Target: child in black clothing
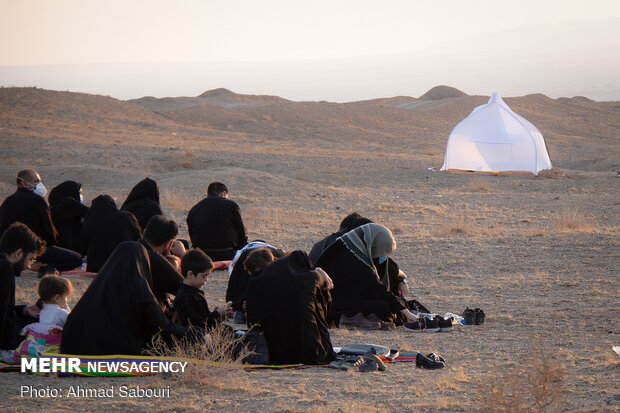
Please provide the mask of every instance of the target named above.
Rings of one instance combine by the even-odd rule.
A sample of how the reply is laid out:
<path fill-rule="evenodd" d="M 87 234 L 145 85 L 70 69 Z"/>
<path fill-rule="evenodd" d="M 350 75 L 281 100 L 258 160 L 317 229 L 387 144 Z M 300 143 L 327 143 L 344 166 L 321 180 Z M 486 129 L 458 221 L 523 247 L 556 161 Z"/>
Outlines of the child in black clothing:
<path fill-rule="evenodd" d="M 211 260 L 205 253 L 198 249 L 191 249 L 182 257 L 181 264 L 181 271 L 184 278 L 184 282 L 179 288 L 173 304 L 176 320 L 183 325 L 191 325 L 209 329 L 214 327 L 217 321 L 223 319 L 226 314 L 226 309 L 216 307 L 213 312 L 209 310 L 208 304 L 201 288 L 206 281 L 213 268 L 213 264 Z"/>

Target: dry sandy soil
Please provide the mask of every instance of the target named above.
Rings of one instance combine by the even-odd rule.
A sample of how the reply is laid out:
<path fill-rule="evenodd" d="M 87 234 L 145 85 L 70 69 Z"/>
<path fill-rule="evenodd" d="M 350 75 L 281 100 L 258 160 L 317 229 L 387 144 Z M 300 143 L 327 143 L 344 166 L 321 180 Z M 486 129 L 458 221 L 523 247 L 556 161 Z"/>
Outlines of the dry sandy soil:
<path fill-rule="evenodd" d="M 442 371 L 422 371 L 407 363 L 390 365 L 387 372 L 349 374 L 330 369 L 255 372 L 207 370 L 200 381 L 153 378 L 111 379 L 57 378 L 5 373 L 0 381 L 2 410 L 13 411 L 207 411 L 501 411 L 536 410 L 534 403 L 552 397 L 551 411 L 620 411 L 620 359 L 610 348 L 620 344 L 619 269 L 620 102 L 594 102 L 582 97 L 556 99 L 535 95 L 504 99 L 509 106 L 538 126 L 546 140 L 554 168 L 537 177 L 430 172 L 427 167 L 441 167 L 447 136 L 454 125 L 489 97 L 469 96 L 442 86 L 419 98 L 403 97 L 339 104 L 324 102 L 292 102 L 277 97 L 238 95 L 221 88 L 194 98 L 144 98 L 126 102 L 107 97 L 29 88 L 0 88 L 0 200 L 14 191 L 15 172 L 25 167 L 36 167 L 49 189 L 67 179 L 82 181 L 87 204 L 100 193 L 110 193 L 120 204 L 134 183 L 149 175 L 160 182 L 163 209 L 185 227 L 185 215 L 214 179 L 225 182 L 241 208 L 251 238 L 260 238 L 285 249 L 309 249 L 315 241 L 336 230 L 341 218 L 355 210 L 392 229 L 399 244 L 394 257 L 413 282 L 410 293 L 437 313 L 460 312 L 467 306 L 484 308 L 488 318 L 483 326 L 462 326 L 449 333 L 361 332 L 331 329 L 333 345 L 364 342 L 417 351 L 441 353 L 449 366 Z M 148 387 L 172 386 L 170 399 L 50 399 L 20 398 L 21 384 L 65 388 L 72 384 L 94 387 L 127 384 Z M 218 270 L 204 287 L 211 305 L 223 304 L 227 273 Z M 18 280 L 17 301 L 33 301 L 36 279 L 24 277 Z M 75 303 L 89 281 L 76 279 Z"/>

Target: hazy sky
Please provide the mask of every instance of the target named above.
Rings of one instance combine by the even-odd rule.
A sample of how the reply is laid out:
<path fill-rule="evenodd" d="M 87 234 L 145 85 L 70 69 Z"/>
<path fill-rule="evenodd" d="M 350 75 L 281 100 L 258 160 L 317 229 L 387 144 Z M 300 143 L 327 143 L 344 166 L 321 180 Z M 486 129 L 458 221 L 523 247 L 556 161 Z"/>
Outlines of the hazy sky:
<path fill-rule="evenodd" d="M 436 84 L 449 84 L 470 93 L 489 94 L 495 90 L 508 94 L 542 92 L 551 95 L 587 94 L 600 99 L 620 99 L 620 0 L 457 1 L 324 0 L 300 1 L 122 0 L 0 0 L 0 85 L 23 85 L 106 94 L 124 99 L 146 95 L 162 96 L 196 95 L 209 88 L 226 87 L 240 93 L 275 94 L 294 99 L 339 101 L 404 94 L 418 95 Z"/>

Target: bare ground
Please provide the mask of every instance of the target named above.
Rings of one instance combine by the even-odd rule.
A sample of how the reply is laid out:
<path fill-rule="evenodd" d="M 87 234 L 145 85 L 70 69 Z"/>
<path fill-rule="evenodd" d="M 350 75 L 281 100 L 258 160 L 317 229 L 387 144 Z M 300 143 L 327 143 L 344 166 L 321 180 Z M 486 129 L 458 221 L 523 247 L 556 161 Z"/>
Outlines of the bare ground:
<path fill-rule="evenodd" d="M 516 411 L 517 406 L 532 411 L 541 391 L 557 395 L 550 411 L 620 411 L 620 360 L 610 347 L 620 344 L 619 283 L 620 254 L 619 241 L 619 110 L 614 104 L 560 102 L 536 95 L 506 102 L 543 129 L 555 168 L 538 177 L 427 172 L 427 166 L 440 167 L 450 122 L 466 115 L 481 98 L 456 98 L 415 116 L 402 109 L 380 114 L 385 126 L 403 124 L 373 141 L 367 104 L 347 104 L 350 128 L 338 124 L 331 135 L 329 121 L 311 123 L 316 107 L 274 109 L 271 105 L 262 126 L 277 123 L 286 133 L 272 140 L 270 131 L 255 134 L 241 130 L 237 118 L 228 118 L 231 128 L 197 124 L 198 115 L 183 113 L 190 125 L 128 103 L 81 95 L 18 89 L 26 98 L 0 96 L 0 137 L 1 141 L 0 196 L 11 194 L 16 171 L 28 166 L 38 169 L 48 189 L 69 178 L 83 182 L 87 203 L 98 194 L 108 193 L 121 202 L 136 182 L 148 175 L 160 181 L 163 208 L 181 224 L 184 236 L 186 212 L 204 193 L 209 181 L 223 180 L 240 206 L 251 238 L 260 238 L 285 249 L 308 249 L 317 240 L 336 229 L 342 217 L 354 210 L 392 229 L 398 242 L 394 258 L 413 281 L 411 294 L 436 312 L 461 312 L 466 306 L 483 308 L 488 318 L 483 326 L 462 326 L 449 333 L 365 332 L 331 329 L 334 346 L 366 341 L 407 350 L 442 353 L 449 365 L 442 371 L 422 371 L 407 363 L 390 365 L 386 373 L 351 374 L 320 368 L 291 371 L 208 371 L 202 384 L 159 378 L 108 379 L 39 377 L 4 373 L 0 385 L 5 411 L 35 411 L 44 404 L 49 411 L 274 411 Z M 76 384 L 93 387 L 128 384 L 154 388 L 171 385 L 170 399 L 47 399 L 19 397 L 20 385 L 65 388 Z M 204 286 L 211 306 L 223 304 L 227 273 L 218 270 Z M 36 278 L 18 278 L 17 301 L 33 302 Z M 305 113 L 316 132 L 295 129 L 297 112 Z M 567 106 L 585 121 L 582 129 L 568 123 Z M 87 279 L 75 281 L 74 304 L 88 284 Z M 414 130 L 409 137 L 395 138 L 409 127 Z"/>

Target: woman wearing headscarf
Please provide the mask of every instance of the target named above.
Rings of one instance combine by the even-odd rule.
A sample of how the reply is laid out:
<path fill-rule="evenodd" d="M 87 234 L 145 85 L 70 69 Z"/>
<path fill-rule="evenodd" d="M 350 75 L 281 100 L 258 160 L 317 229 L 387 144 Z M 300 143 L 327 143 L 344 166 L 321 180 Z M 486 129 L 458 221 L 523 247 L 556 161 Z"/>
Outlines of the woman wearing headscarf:
<path fill-rule="evenodd" d="M 65 181 L 52 189 L 48 198 L 52 220 L 59 234 L 57 246 L 79 252 L 82 252 L 81 241 L 81 231 L 84 218 L 88 212 L 89 208 L 82 204 L 81 183 L 73 181 Z"/>
<path fill-rule="evenodd" d="M 354 229 L 362 225 L 373 222 L 371 220 L 362 216 L 357 212 L 353 212 L 345 217 L 341 222 L 338 231 L 329 235 L 323 239 L 314 244 L 309 254 L 310 259 L 314 263 L 322 252 L 332 244 L 337 238 Z"/>
<path fill-rule="evenodd" d="M 146 228 L 149 219 L 155 215 L 162 215 L 162 211 L 160 205 L 158 183 L 148 177 L 139 182 L 133 187 L 124 203 L 121 205 L 121 210 L 133 213 L 137 219 L 142 229 Z"/>
<path fill-rule="evenodd" d="M 148 255 L 144 247 L 136 242 L 122 242 L 114 251 L 69 315 L 63 330 L 61 346 L 61 353 L 70 354 L 97 355 L 119 354 L 138 355 L 144 353 L 155 335 L 161 331 L 164 338 L 184 336 L 189 330 L 182 326 L 170 323 L 156 301 L 151 288 L 152 283 Z"/>
<path fill-rule="evenodd" d="M 392 291 L 391 281 L 387 265 L 380 265 L 386 263 L 388 255 L 396 249 L 396 243 L 390 230 L 382 225 L 372 223 L 368 223 L 350 231 L 338 238 L 322 253 L 317 260 L 316 265 L 326 271 L 333 280 L 334 288 L 331 292 L 332 298 L 332 305 L 328 318 L 328 322 L 338 324 L 342 317 L 346 318 L 375 316 L 383 322 L 401 324 L 405 322 L 414 321 L 418 318 L 407 309 L 403 302 Z M 383 268 L 380 273 L 377 268 Z"/>
<path fill-rule="evenodd" d="M 100 195 L 92 201 L 91 207 L 86 217 L 82 231 L 82 241 L 87 257 L 87 271 L 92 272 L 98 272 L 117 245 L 124 241 L 137 241 L 141 234 L 141 229 L 135 217 L 129 212 L 118 210 L 114 200 L 108 195 Z"/>
<path fill-rule="evenodd" d="M 306 253 L 302 251 L 294 251 L 290 255 L 276 260 L 250 279 L 247 297 L 247 313 L 248 325 L 255 325 L 264 335 L 272 364 L 326 364 L 334 360 L 335 356 L 330 339 L 327 322 L 325 318 L 330 302 L 329 290 L 332 284 L 328 276 L 322 271 L 313 267 Z"/>

